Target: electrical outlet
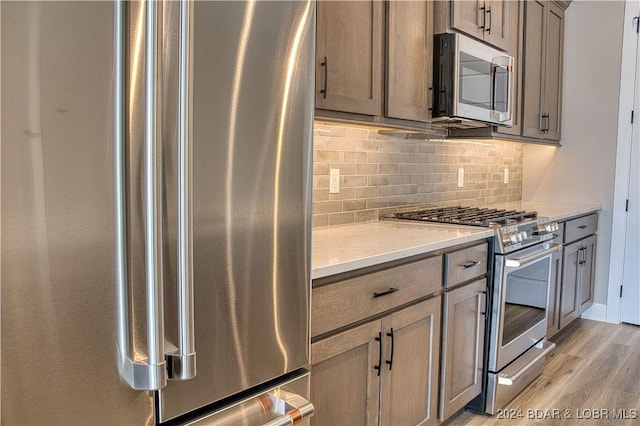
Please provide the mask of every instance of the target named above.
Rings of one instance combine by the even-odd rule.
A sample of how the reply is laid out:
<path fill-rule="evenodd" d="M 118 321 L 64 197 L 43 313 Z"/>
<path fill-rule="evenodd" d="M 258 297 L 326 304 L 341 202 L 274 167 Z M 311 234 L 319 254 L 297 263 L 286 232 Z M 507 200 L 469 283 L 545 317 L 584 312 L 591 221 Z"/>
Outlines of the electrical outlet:
<path fill-rule="evenodd" d="M 330 182 L 329 193 L 334 194 L 339 193 L 340 187 L 340 169 L 330 169 Z"/>
<path fill-rule="evenodd" d="M 504 184 L 508 184 L 509 182 L 509 170 L 508 168 L 504 168 L 503 180 Z"/>
<path fill-rule="evenodd" d="M 458 179 L 457 186 L 458 188 L 462 188 L 464 184 L 464 168 L 459 168 L 458 171 Z"/>

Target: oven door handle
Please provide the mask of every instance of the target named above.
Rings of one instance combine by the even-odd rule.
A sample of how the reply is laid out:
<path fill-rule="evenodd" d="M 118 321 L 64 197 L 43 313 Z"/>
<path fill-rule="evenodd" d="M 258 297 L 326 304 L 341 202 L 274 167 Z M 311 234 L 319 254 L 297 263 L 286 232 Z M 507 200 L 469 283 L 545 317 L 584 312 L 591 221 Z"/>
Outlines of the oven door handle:
<path fill-rule="evenodd" d="M 507 257 L 505 260 L 505 267 L 514 267 L 519 268 L 545 257 L 558 251 L 561 250 L 562 246 L 555 244 L 546 249 L 526 257 L 522 258 L 511 258 Z"/>

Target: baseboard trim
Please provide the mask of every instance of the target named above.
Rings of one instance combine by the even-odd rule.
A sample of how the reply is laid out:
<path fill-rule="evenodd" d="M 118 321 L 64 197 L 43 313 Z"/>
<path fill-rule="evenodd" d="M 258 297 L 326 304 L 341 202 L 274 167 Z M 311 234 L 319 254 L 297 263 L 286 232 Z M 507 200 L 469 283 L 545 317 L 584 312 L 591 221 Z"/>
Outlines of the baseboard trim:
<path fill-rule="evenodd" d="M 592 320 L 600 321 L 602 322 L 606 322 L 606 317 L 607 305 L 594 303 L 592 306 L 582 313 L 581 318 Z"/>

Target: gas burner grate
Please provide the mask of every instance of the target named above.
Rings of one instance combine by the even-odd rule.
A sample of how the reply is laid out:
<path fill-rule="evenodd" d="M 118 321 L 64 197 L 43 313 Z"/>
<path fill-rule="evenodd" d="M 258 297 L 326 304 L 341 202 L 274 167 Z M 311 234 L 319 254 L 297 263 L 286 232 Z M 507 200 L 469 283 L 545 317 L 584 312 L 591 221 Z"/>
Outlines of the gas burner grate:
<path fill-rule="evenodd" d="M 483 227 L 499 227 L 506 226 L 537 218 L 537 212 L 533 211 L 529 212 L 516 210 L 496 209 L 473 207 L 454 206 L 456 207 L 451 207 L 431 208 L 412 211 L 397 212 L 392 216 L 397 219 L 453 224 Z"/>

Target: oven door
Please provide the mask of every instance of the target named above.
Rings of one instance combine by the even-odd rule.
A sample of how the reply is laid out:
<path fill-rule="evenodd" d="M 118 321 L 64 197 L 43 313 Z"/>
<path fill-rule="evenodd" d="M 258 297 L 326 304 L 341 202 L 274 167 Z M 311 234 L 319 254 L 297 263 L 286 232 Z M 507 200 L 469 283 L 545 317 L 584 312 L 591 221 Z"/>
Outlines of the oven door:
<path fill-rule="evenodd" d="M 494 286 L 490 350 L 489 355 L 489 371 L 497 372 L 522 354 L 546 335 L 546 311 L 553 253 L 560 250 L 562 246 L 544 243 L 506 255 L 496 255 L 495 260 L 496 281 Z"/>

